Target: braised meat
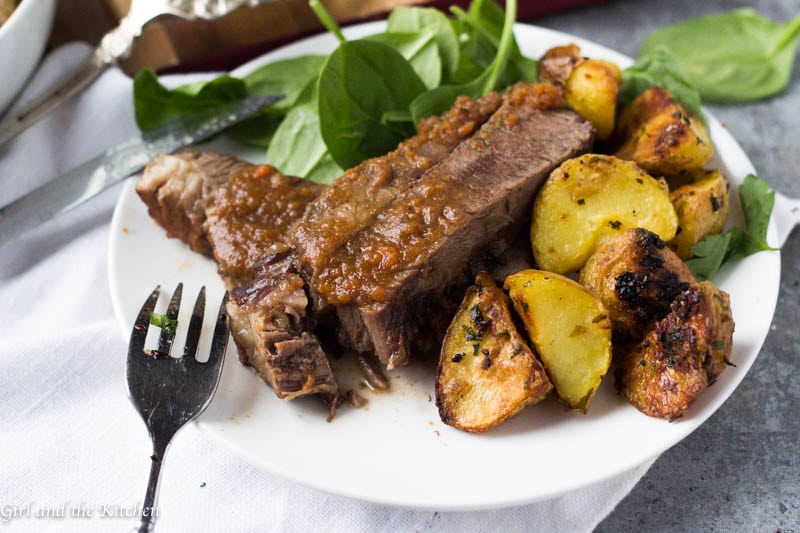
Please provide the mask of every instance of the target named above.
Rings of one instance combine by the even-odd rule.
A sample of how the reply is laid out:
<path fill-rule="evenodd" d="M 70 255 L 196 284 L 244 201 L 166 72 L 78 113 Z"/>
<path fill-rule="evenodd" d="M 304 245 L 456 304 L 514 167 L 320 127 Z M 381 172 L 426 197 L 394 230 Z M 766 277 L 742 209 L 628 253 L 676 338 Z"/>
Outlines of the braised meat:
<path fill-rule="evenodd" d="M 553 86 L 521 84 L 510 89 L 498 110 L 469 138 L 457 145 L 442 161 L 428 166 L 403 190 L 390 186 L 389 198 L 375 216 L 364 219 L 352 215 L 362 206 L 352 203 L 351 187 L 346 179 L 334 183 L 296 224 L 290 236 L 297 249 L 300 269 L 314 292 L 325 302 L 334 305 L 352 347 L 359 351 L 373 351 L 389 369 L 407 363 L 411 354 L 439 344 L 446 325 L 439 317 L 450 316 L 475 273 L 476 259 L 488 254 L 500 257 L 510 246 L 527 219 L 534 195 L 544 178 L 562 161 L 589 150 L 593 139 L 593 127 L 572 111 L 559 108 L 564 104 Z M 392 175 L 392 159 L 388 156 L 363 163 L 362 168 L 383 168 L 383 174 Z M 322 201 L 332 214 L 324 222 L 313 215 Z M 375 180 L 374 196 L 381 196 L 381 180 Z"/>
<path fill-rule="evenodd" d="M 289 228 L 303 213 L 308 203 L 320 194 L 325 186 L 305 180 L 282 175 L 273 167 L 267 165 L 259 166 L 249 164 L 231 173 L 220 187 L 213 201 L 206 206 L 207 221 L 204 226 L 215 257 L 220 275 L 238 285 L 248 282 L 258 275 L 262 269 L 265 258 L 286 247 L 284 239 Z"/>
<path fill-rule="evenodd" d="M 148 208 L 149 215 L 165 229 L 169 237 L 179 239 L 190 246 L 192 250 L 212 257 L 212 249 L 205 232 L 206 208 L 214 199 L 218 190 L 233 172 L 246 168 L 249 164 L 232 156 L 211 152 L 200 153 L 189 150 L 171 156 L 163 155 L 158 157 L 147 166 L 140 181 L 136 187 L 137 192 Z"/>
<path fill-rule="evenodd" d="M 180 238 L 195 250 L 213 256 L 218 264 L 218 271 L 230 293 L 227 309 L 233 334 L 242 362 L 251 366 L 271 385 L 279 397 L 289 399 L 308 394 L 319 394 L 329 403 L 332 415 L 338 399 L 338 387 L 323 349 L 306 314 L 308 303 L 303 281 L 294 269 L 292 250 L 284 243 L 286 230 L 303 212 L 308 202 L 318 196 L 323 186 L 304 180 L 283 176 L 274 167 L 253 165 L 222 154 L 185 152 L 174 156 L 161 155 L 148 166 L 137 188 L 152 217 L 164 227 L 170 236 Z"/>
<path fill-rule="evenodd" d="M 493 92 L 477 100 L 459 96 L 453 108 L 442 115 L 425 119 L 420 122 L 417 135 L 401 143 L 397 149 L 384 156 L 368 160 L 349 170 L 342 176 L 314 202 L 310 204 L 304 217 L 293 229 L 293 238 L 301 257 L 301 263 L 310 275 L 331 263 L 333 254 L 360 230 L 370 227 L 382 214 L 384 209 L 395 201 L 400 194 L 414 185 L 426 170 L 446 158 L 454 148 L 475 132 L 501 105 L 501 97 Z"/>

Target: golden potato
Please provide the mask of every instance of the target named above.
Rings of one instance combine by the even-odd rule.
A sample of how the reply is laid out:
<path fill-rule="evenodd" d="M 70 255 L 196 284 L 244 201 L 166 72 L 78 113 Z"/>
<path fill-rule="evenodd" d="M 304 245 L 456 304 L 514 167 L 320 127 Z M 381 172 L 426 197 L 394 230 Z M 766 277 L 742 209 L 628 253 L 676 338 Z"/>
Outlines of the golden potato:
<path fill-rule="evenodd" d="M 676 183 L 669 195 L 675 209 L 678 219 L 678 229 L 675 236 L 668 244 L 683 260 L 693 256 L 692 247 L 706 236 L 720 233 L 724 227 L 728 217 L 730 204 L 728 182 L 720 171 L 697 169 L 670 180 L 670 184 Z"/>
<path fill-rule="evenodd" d="M 626 231 L 600 245 L 581 271 L 579 281 L 602 301 L 609 312 L 616 340 L 632 339 L 638 342 L 651 327 L 654 322 L 664 317 L 669 311 L 672 303 L 678 295 L 696 282 L 685 263 L 672 252 L 656 234 L 640 228 L 634 228 Z"/>
<path fill-rule="evenodd" d="M 442 421 L 456 428 L 471 432 L 484 431 L 517 414 L 526 406 L 544 399 L 553 387 L 543 367 L 516 329 L 510 314 L 508 299 L 486 272 L 477 275 L 476 285 L 469 288 L 460 308 L 446 334 L 442 348 L 435 381 L 436 401 Z"/>
<path fill-rule="evenodd" d="M 615 155 L 623 159 L 633 160 L 643 169 L 656 176 L 666 176 L 675 175 L 681 172 L 700 168 L 708 162 L 713 155 L 713 146 L 706 130 L 701 121 L 682 106 L 664 88 L 653 86 L 642 93 L 622 111 L 616 125 L 616 136 L 622 144 Z"/>
<path fill-rule="evenodd" d="M 568 105 L 575 111 L 593 124 L 596 130 L 596 137 L 600 140 L 605 140 L 610 137 L 614 129 L 618 91 L 622 80 L 620 68 L 613 63 L 607 61 L 592 59 L 587 59 L 577 64 L 573 69 L 564 86 L 564 95 Z"/>
<path fill-rule="evenodd" d="M 677 217 L 670 201 L 666 182 L 651 177 L 631 162 L 604 155 L 588 154 L 567 161 L 553 171 L 536 197 L 533 209 L 531 235 L 534 256 L 540 268 L 561 274 L 579 270 L 594 252 L 598 244 L 632 227 L 645 227 L 667 241 L 673 238 L 677 228 Z"/>
<path fill-rule="evenodd" d="M 515 309 L 522 319 L 529 336 L 542 360 L 560 398 L 574 409 L 586 412 L 611 362 L 611 327 L 608 313 L 602 303 L 582 286 L 568 278 L 548 272 L 530 269 L 522 271 L 507 278 L 503 286 L 508 290 Z"/>
<path fill-rule="evenodd" d="M 728 295 L 707 281 L 689 288 L 680 294 L 672 304 L 670 313 L 657 323 L 641 343 L 622 359 L 617 366 L 616 372 L 618 388 L 634 406 L 647 415 L 672 420 L 681 416 L 727 365 L 732 344 L 733 320 L 730 311 Z"/>
<path fill-rule="evenodd" d="M 604 140 L 609 138 L 614 129 L 618 91 L 622 80 L 620 69 L 615 63 L 602 60 L 585 58 L 580 55 L 580 48 L 574 44 L 550 48 L 539 61 L 538 74 L 541 82 L 553 84 L 562 89 L 566 102 L 572 109 L 591 122 L 597 131 L 597 139 Z"/>

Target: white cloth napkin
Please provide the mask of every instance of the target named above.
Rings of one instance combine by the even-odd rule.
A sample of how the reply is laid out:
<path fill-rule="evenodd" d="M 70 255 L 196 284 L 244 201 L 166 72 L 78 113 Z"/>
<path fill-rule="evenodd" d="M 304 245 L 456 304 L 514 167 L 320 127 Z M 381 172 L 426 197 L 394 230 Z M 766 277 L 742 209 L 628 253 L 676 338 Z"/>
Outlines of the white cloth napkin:
<path fill-rule="evenodd" d="M 127 341 L 120 337 L 110 303 L 106 267 L 108 225 L 118 191 L 116 187 L 75 211 L 45 225 L 0 251 L 0 523 L 4 531 L 94 531 L 129 530 L 135 526 L 148 475 L 150 446 L 145 427 L 126 397 L 124 375 Z M 258 470 L 189 425 L 176 436 L 163 466 L 157 526 L 160 531 L 298 531 L 591 531 L 648 471 L 649 463 L 623 475 L 551 500 L 508 509 L 470 512 L 426 512 L 378 506 L 311 490 Z M 81 94 L 0 151 L 0 205 L 138 132 L 132 117 L 131 80 L 112 69 Z M 89 55 L 85 45 L 68 45 L 50 54 L 26 92 L 26 100 Z M 198 77 L 170 76 L 170 85 L 192 81 Z"/>

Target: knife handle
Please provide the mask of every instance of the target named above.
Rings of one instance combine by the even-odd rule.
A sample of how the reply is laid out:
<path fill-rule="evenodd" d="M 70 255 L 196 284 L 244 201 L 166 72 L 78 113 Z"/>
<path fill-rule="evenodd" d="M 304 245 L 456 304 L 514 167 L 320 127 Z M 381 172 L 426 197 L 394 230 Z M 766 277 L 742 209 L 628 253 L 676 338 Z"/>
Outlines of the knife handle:
<path fill-rule="evenodd" d="M 106 60 L 107 56 L 98 48 L 87 63 L 82 66 L 79 71 L 55 89 L 36 100 L 23 111 L 10 113 L 0 121 L 0 146 L 12 139 L 38 121 L 47 114 L 98 77 L 111 64 Z"/>

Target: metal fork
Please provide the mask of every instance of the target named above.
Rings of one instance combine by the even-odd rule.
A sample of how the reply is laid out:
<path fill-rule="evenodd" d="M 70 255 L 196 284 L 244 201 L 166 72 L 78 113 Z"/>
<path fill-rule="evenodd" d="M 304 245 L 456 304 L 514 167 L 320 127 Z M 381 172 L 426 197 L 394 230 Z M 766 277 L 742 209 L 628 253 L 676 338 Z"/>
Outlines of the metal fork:
<path fill-rule="evenodd" d="M 21 112 L 10 113 L 0 121 L 0 146 L 5 143 L 32 125 L 48 113 L 94 80 L 107 68 L 126 58 L 130 53 L 134 42 L 141 34 L 144 27 L 148 22 L 167 16 L 176 16 L 187 20 L 204 19 L 210 20 L 223 16 L 245 6 L 251 7 L 270 0 L 132 0 L 127 15 L 120 20 L 119 25 L 104 36 L 87 63 L 72 76 L 43 96 L 36 100 Z"/>
<path fill-rule="evenodd" d="M 150 474 L 139 529 L 139 533 L 152 531 L 157 513 L 155 507 L 160 471 L 166 450 L 172 438 L 180 428 L 203 412 L 211 401 L 220 379 L 229 333 L 229 328 L 224 309 L 227 296 L 223 299 L 213 334 L 209 358 L 206 363 L 200 363 L 195 358 L 202 328 L 205 303 L 205 286 L 200 290 L 190 320 L 182 357 L 170 357 L 175 334 L 174 328 L 162 326 L 157 350 L 145 352 L 144 347 L 151 316 L 159 296 L 160 287 L 156 287 L 144 303 L 137 317 L 131 334 L 126 371 L 129 397 L 141 415 L 148 429 L 153 445 Z M 182 282 L 176 288 L 169 303 L 166 315 L 171 323 L 177 320 L 183 288 Z"/>

